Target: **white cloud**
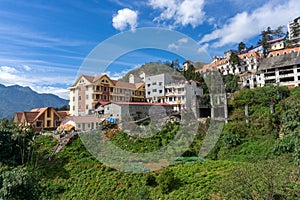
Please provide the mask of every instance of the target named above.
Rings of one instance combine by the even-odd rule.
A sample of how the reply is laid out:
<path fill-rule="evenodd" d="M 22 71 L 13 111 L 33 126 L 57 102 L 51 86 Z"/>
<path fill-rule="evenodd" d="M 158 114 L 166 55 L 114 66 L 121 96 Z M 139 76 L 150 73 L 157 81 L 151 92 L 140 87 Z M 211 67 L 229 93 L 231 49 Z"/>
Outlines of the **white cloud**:
<path fill-rule="evenodd" d="M 31 71 L 32 70 L 30 66 L 26 65 L 23 65 L 24 69 L 27 71 Z"/>
<path fill-rule="evenodd" d="M 280 4 L 276 1 L 272 0 L 250 13 L 246 12 L 238 13 L 233 17 L 221 28 L 216 30 L 211 33 L 206 35 L 201 39 L 200 43 L 204 43 L 214 41 L 213 46 L 216 47 L 220 47 L 229 44 L 241 42 L 246 40 L 259 34 L 263 30 L 269 26 L 272 28 L 277 28 L 278 26 L 285 25 L 295 17 L 299 16 L 300 5 L 298 0 L 290 0 Z"/>
<path fill-rule="evenodd" d="M 160 15 L 160 16 L 155 18 L 154 21 L 159 21 L 157 22 L 168 20 L 166 21 L 171 21 L 172 25 L 175 26 L 181 25 L 184 26 L 190 25 L 194 28 L 203 23 L 205 17 L 205 13 L 203 10 L 204 4 L 204 0 L 149 0 L 149 5 L 154 9 L 158 9 L 162 11 Z"/>
<path fill-rule="evenodd" d="M 206 43 L 205 44 L 199 47 L 197 51 L 199 53 L 207 53 L 207 49 L 209 45 L 210 44 Z"/>
<path fill-rule="evenodd" d="M 169 44 L 168 47 L 169 50 L 177 50 L 185 44 L 188 43 L 188 38 L 184 37 L 185 38 L 182 38 L 178 40 L 174 43 Z"/>
<path fill-rule="evenodd" d="M 20 71 L 13 67 L 7 66 L 0 66 L 0 83 L 8 86 L 9 85 L 13 85 L 28 86 L 32 88 L 34 90 L 39 93 L 51 93 L 57 95 L 62 98 L 68 99 L 69 97 L 69 93 L 67 89 L 67 88 L 56 87 L 55 85 L 57 84 L 66 85 L 72 83 L 73 79 L 73 77 L 69 77 L 63 76 L 65 77 L 50 76 L 50 74 L 41 75 L 40 73 L 36 74 L 29 73 L 25 73 L 22 71 Z"/>
<path fill-rule="evenodd" d="M 180 44 L 183 44 L 188 42 L 188 38 L 182 38 L 178 40 L 179 45 Z"/>
<path fill-rule="evenodd" d="M 118 30 L 122 31 L 126 29 L 128 26 L 133 31 L 136 29 L 137 25 L 138 12 L 127 8 L 125 8 L 123 9 L 118 11 L 118 14 L 113 16 L 112 23 L 113 23 L 113 27 Z"/>
<path fill-rule="evenodd" d="M 33 85 L 35 86 L 30 86 L 31 88 L 39 93 L 52 94 L 54 94 L 64 99 L 65 99 L 69 100 L 69 90 L 67 88 L 63 88 L 48 86 L 37 86 Z"/>
<path fill-rule="evenodd" d="M 15 68 L 7 66 L 1 66 L 0 69 L 0 75 L 1 73 L 3 77 L 3 74 L 9 74 L 9 73 L 13 74 L 18 73 L 18 69 L 17 71 Z"/>
<path fill-rule="evenodd" d="M 173 43 L 172 43 L 168 45 L 168 49 L 171 50 L 178 50 L 179 49 L 179 45 L 177 45 Z"/>

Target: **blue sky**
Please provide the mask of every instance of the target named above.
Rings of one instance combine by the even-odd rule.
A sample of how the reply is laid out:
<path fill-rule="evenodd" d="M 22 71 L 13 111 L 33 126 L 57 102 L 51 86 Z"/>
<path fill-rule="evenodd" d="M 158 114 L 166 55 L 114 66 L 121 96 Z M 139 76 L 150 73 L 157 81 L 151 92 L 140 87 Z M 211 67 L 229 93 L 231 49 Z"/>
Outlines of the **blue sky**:
<path fill-rule="evenodd" d="M 41 0 L 23 1 L 0 0 L 0 83 L 6 85 L 18 84 L 24 86 L 28 86 L 41 93 L 53 93 L 68 99 L 68 87 L 72 85 L 78 74 L 81 66 L 93 49 L 113 36 L 138 32 L 140 28 L 149 27 L 163 28 L 181 33 L 185 36 L 168 44 L 164 50 L 146 49 L 135 50 L 121 55 L 105 71 L 117 79 L 129 70 L 147 62 L 159 60 L 163 61 L 177 58 L 175 52 L 182 48 L 182 44 L 188 44 L 185 38 L 192 39 L 199 47 L 194 51 L 203 52 L 208 56 L 204 58 L 200 56 L 198 60 L 208 62 L 210 56 L 222 55 L 225 50 L 234 49 L 241 40 L 249 46 L 256 44 L 260 32 L 269 26 L 273 28 L 286 24 L 300 15 L 300 5 L 298 0 L 250 0 L 246 1 L 240 0 L 117 0 L 76 0 L 72 1 L 62 0 L 45 1 Z M 154 37 L 152 39 L 164 42 L 166 38 Z M 178 55 L 181 62 L 185 60 Z M 172 53 L 167 52 L 168 48 Z M 198 59 L 193 57 L 194 61 Z"/>

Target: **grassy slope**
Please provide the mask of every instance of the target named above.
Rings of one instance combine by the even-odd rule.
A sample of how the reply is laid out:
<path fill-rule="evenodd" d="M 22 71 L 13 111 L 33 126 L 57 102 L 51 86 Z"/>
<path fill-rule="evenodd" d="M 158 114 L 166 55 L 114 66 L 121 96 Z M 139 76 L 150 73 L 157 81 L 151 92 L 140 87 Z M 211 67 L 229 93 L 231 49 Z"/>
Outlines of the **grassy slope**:
<path fill-rule="evenodd" d="M 174 172 L 177 181 L 172 191 L 166 194 L 161 191 L 160 186 L 153 186 L 147 185 L 147 178 L 150 174 L 158 178 L 162 172 L 137 174 L 120 172 L 104 166 L 96 160 L 86 151 L 79 138 L 65 148 L 50 161 L 43 159 L 38 160 L 39 169 L 41 172 L 42 182 L 45 187 L 43 198 L 48 199 L 147 199 L 208 199 L 222 197 L 218 189 L 218 185 L 228 174 L 228 172 L 239 168 L 240 164 L 254 163 L 268 159 L 279 158 L 272 152 L 277 142 L 278 126 L 278 121 L 280 113 L 275 113 L 275 118 L 269 114 L 268 106 L 260 106 L 250 108 L 251 123 L 247 126 L 242 120 L 235 120 L 227 124 L 218 143 L 208 156 L 211 160 L 202 163 L 184 164 L 180 164 L 168 167 L 168 169 Z M 38 143 L 41 144 L 39 149 L 44 155 L 52 150 L 53 142 L 51 138 L 44 137 L 38 139 Z M 115 142 L 121 146 L 129 145 L 133 148 L 139 149 L 142 144 L 128 144 L 128 137 L 120 135 L 115 137 Z M 233 133 L 238 136 L 241 144 L 233 146 L 227 144 L 225 139 L 227 135 Z M 285 154 L 281 157 L 287 161 L 284 165 L 288 166 L 292 165 L 292 159 L 290 154 Z M 232 116 L 240 116 L 243 110 L 237 108 L 232 112 Z M 152 145 L 161 145 L 160 138 L 148 142 Z M 201 144 L 201 137 L 199 137 L 194 146 Z M 199 148 L 192 147 L 190 151 L 195 151 Z M 280 105 L 277 105 L 277 109 L 280 111 Z M 145 151 L 153 149 L 152 147 L 145 150 Z"/>

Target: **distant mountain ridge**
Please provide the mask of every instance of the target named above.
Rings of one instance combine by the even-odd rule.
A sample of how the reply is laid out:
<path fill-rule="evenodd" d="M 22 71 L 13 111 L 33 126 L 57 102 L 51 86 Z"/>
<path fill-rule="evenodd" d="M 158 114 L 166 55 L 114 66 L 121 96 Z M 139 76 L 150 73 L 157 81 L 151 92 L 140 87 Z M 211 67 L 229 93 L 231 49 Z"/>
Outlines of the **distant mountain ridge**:
<path fill-rule="evenodd" d="M 45 107 L 50 107 L 59 108 L 69 103 L 69 101 L 52 94 L 40 94 L 34 91 L 28 87 L 24 87 L 17 85 L 9 86 L 5 86 L 0 83 L 0 118 L 4 118 L 11 119 L 15 112 L 19 112 L 28 111 L 34 108 Z"/>

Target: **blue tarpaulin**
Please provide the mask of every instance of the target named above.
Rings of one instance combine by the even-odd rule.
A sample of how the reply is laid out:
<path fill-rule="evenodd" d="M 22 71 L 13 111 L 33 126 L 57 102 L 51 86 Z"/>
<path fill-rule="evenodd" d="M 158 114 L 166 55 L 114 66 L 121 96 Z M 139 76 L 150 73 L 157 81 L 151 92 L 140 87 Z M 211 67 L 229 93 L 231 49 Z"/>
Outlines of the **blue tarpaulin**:
<path fill-rule="evenodd" d="M 112 117 L 106 119 L 106 121 L 110 123 L 116 123 L 117 121 L 117 119 L 115 118 L 110 118 Z"/>

